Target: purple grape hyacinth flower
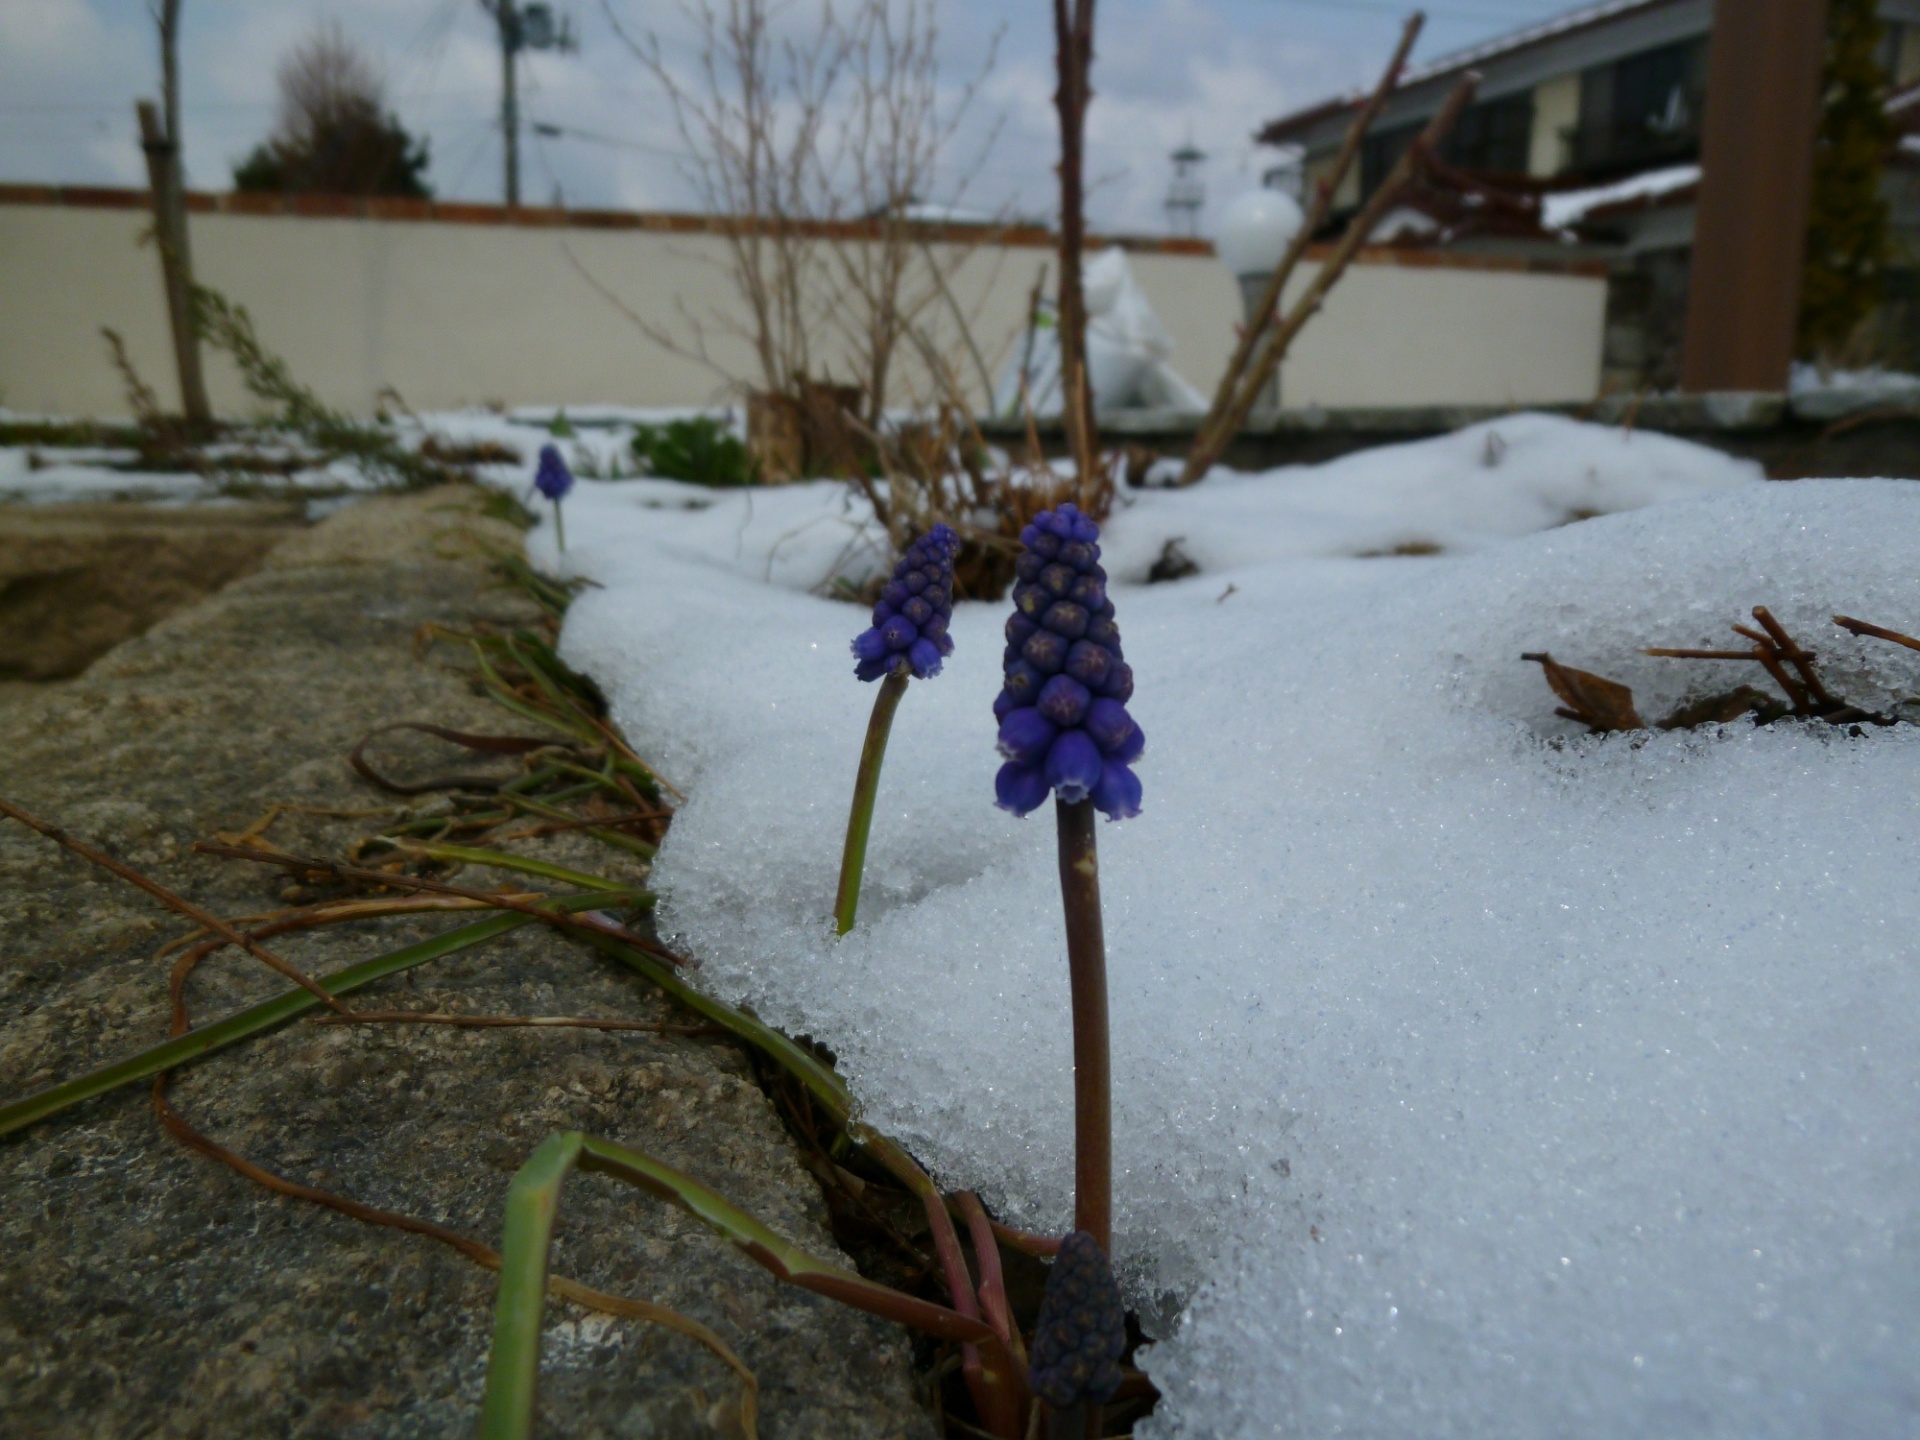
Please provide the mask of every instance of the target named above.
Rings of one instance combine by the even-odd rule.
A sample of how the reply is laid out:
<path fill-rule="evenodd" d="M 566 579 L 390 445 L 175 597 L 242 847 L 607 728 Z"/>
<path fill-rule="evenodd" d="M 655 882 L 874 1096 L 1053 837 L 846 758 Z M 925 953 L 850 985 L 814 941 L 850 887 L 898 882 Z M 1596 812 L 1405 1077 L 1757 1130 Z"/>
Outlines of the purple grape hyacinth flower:
<path fill-rule="evenodd" d="M 904 659 L 915 678 L 927 679 L 937 675 L 954 646 L 947 630 L 951 622 L 954 560 L 960 543 L 958 534 L 945 524 L 937 524 L 905 551 L 872 611 L 872 625 L 853 640 L 851 649 L 857 661 L 856 676 L 864 682 L 883 678 Z"/>
<path fill-rule="evenodd" d="M 1003 689 L 993 708 L 1000 725 L 998 745 L 1006 761 L 995 782 L 999 805 L 1022 817 L 1040 805 L 1050 791 L 1069 804 L 1088 798 L 1112 820 L 1138 815 L 1142 789 L 1130 766 L 1143 752 L 1145 736 L 1124 707 L 1132 692 L 1132 672 L 1123 657 L 1093 521 L 1070 503 L 1036 516 L 1020 535 L 1026 549 L 1017 562 L 1013 614 L 1007 623 Z"/>
<path fill-rule="evenodd" d="M 538 466 L 533 483 L 541 495 L 557 504 L 573 487 L 574 478 L 556 444 L 543 444 L 539 453 Z"/>

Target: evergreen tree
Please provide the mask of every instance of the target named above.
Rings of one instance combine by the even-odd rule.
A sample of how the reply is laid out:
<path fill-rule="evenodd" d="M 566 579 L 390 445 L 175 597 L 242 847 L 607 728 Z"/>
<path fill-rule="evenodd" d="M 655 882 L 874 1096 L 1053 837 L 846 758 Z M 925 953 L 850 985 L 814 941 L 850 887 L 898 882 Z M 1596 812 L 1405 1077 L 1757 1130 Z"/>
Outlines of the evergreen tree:
<path fill-rule="evenodd" d="M 372 62 L 334 25 L 319 28 L 292 51 L 277 70 L 281 113 L 274 133 L 233 170 L 237 190 L 430 198 L 424 175 L 429 162 L 426 142 L 416 141 L 384 107 L 384 85 Z"/>
<path fill-rule="evenodd" d="M 1888 78 L 1878 59 L 1882 33 L 1875 0 L 1830 0 L 1822 102 L 1800 307 L 1798 347 L 1803 357 L 1832 363 L 1880 302 L 1883 274 L 1890 250 L 1889 211 L 1880 189 L 1883 164 L 1895 134 L 1885 110 Z"/>

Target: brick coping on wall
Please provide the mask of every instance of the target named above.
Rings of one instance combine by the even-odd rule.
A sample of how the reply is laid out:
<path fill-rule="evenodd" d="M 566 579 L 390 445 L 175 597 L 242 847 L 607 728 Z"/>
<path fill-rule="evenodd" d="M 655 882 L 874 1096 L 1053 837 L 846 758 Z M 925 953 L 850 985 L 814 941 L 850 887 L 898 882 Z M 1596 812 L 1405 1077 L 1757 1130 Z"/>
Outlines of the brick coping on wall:
<path fill-rule="evenodd" d="M 475 225 L 641 231 L 674 234 L 724 234 L 748 231 L 756 222 L 721 216 L 669 212 L 573 210 L 377 197 L 363 198 L 338 195 L 188 192 L 189 212 L 268 217 L 347 219 Z M 1432 249 L 1367 246 L 1358 252 L 1355 263 L 1430 268 L 1606 276 L 1605 263 L 1587 259 L 1478 254 Z M 128 188 L 0 184 L 0 205 L 132 210 L 150 209 L 150 192 Z M 912 227 L 920 239 L 1031 248 L 1055 249 L 1058 237 L 1044 227 L 1018 224 L 915 222 Z M 1089 235 L 1088 249 L 1116 246 L 1133 253 L 1212 257 L 1212 243 L 1202 239 L 1129 235 Z M 879 221 L 796 221 L 798 234 L 825 239 L 869 240 L 881 237 Z M 1308 259 L 1324 259 L 1332 246 L 1314 245 L 1307 250 Z"/>

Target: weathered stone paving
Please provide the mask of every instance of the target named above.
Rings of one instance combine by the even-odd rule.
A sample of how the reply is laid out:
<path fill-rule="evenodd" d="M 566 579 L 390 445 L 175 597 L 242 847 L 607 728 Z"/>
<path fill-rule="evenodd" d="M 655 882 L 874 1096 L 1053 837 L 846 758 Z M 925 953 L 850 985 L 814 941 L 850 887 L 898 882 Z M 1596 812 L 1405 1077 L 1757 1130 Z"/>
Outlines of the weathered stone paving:
<path fill-rule="evenodd" d="M 476 1425 L 495 1279 L 447 1247 L 271 1194 L 163 1134 L 143 1085 L 94 1101 L 0 1143 L 0 1434 L 47 1437 L 459 1436 Z M 477 492 L 457 489 L 363 503 L 284 541 L 260 570 L 114 650 L 79 678 L 0 706 L 0 792 L 227 915 L 283 906 L 284 878 L 190 854 L 193 840 L 244 827 L 275 802 L 358 810 L 394 804 L 350 775 L 343 755 L 373 725 L 407 718 L 496 732 L 528 729 L 471 690 L 448 654 L 417 660 L 411 645 L 422 623 L 532 618 L 528 602 L 490 579 L 485 552 L 518 543 L 511 530 L 480 518 Z M 553 1130 L 579 1126 L 649 1150 L 710 1182 L 816 1253 L 834 1253 L 820 1194 L 736 1048 L 707 1038 L 631 1032 L 318 1025 L 303 1021 L 180 1073 L 172 1094 L 185 1117 L 225 1145 L 288 1177 L 432 1220 L 497 1246 L 507 1181 L 530 1149 Z M 669 1305 L 712 1326 L 757 1372 L 766 1437 L 930 1436 L 901 1332 L 775 1282 L 686 1217 L 598 1176 L 576 1176 L 566 1191 L 554 1269 L 592 1286 Z M 164 1038 L 166 966 L 153 952 L 183 926 L 147 898 L 16 825 L 0 822 L 0 1096 L 12 1098 Z M 694 1341 L 558 1304 L 549 1313 L 543 1435 L 698 1436 L 739 1433 L 734 1375 Z M 495 1013 L 675 1018 L 638 979 L 536 926 L 362 991 L 357 1003 Z M 319 973 L 454 923 L 441 917 L 288 936 L 281 953 Z M 189 988 L 199 1019 L 284 987 L 257 964 L 229 952 L 205 964 Z M 271 833 L 290 849 L 326 850 L 372 822 L 290 814 Z M 551 858 L 607 870 L 609 852 L 571 834 L 537 842 Z"/>

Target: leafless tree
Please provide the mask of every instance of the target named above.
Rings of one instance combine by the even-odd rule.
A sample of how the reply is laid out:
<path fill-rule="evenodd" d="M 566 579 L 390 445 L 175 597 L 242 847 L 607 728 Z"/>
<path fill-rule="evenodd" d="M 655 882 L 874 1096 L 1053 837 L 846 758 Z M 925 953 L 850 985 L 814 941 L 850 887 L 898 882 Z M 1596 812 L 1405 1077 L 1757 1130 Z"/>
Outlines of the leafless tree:
<path fill-rule="evenodd" d="M 369 110 L 376 113 L 384 108 L 385 92 L 384 76 L 368 54 L 348 38 L 337 21 L 323 22 L 291 49 L 276 70 L 279 99 L 277 135 L 292 141 L 349 122 Z"/>
<path fill-rule="evenodd" d="M 776 0 L 680 0 L 677 12 L 691 34 L 692 66 L 676 63 L 656 32 L 629 33 L 607 0 L 609 17 L 667 98 L 688 160 L 683 172 L 703 209 L 729 218 L 725 266 L 741 307 L 738 316 L 682 316 L 686 334 L 652 335 L 713 365 L 708 334 L 729 333 L 752 347 L 757 389 L 797 399 L 838 360 L 852 370 L 864 423 L 877 425 L 895 387 L 896 366 L 914 350 L 908 336 L 949 293 L 954 243 L 979 238 L 978 227 L 943 228 L 929 218 L 950 212 L 965 187 L 965 174 L 938 197 L 943 166 L 993 59 L 992 51 L 972 81 L 948 92 L 940 78 L 935 0 L 853 0 L 840 10 L 829 0 L 799 8 Z M 990 126 L 970 163 L 977 168 L 998 129 Z"/>
<path fill-rule="evenodd" d="M 181 0 L 149 0 L 149 12 L 157 28 L 162 64 L 162 106 L 157 110 L 150 100 L 137 102 L 136 113 L 148 168 L 154 215 L 154 236 L 161 259 L 184 415 L 192 425 L 203 427 L 211 424 L 211 413 L 189 301 L 194 282 L 187 231 L 180 112 L 178 47 Z"/>
<path fill-rule="evenodd" d="M 972 334 L 946 281 L 951 260 L 937 253 L 929 237 L 938 236 L 951 257 L 954 236 L 979 234 L 950 225 L 976 166 L 997 139 L 999 125 L 991 123 L 950 186 L 941 186 L 939 168 L 951 154 L 997 52 L 997 35 L 976 75 L 949 97 L 943 97 L 937 58 L 939 33 L 934 0 L 862 0 L 848 22 L 847 104 L 838 116 L 826 189 L 837 205 L 850 208 L 874 229 L 868 243 L 836 246 L 831 252 L 837 272 L 834 305 L 846 351 L 856 359 L 870 424 L 879 424 L 889 398 L 894 364 L 916 329 L 924 329 L 937 302 L 944 299 L 968 346 Z M 943 188 L 943 203 L 927 204 Z"/>

